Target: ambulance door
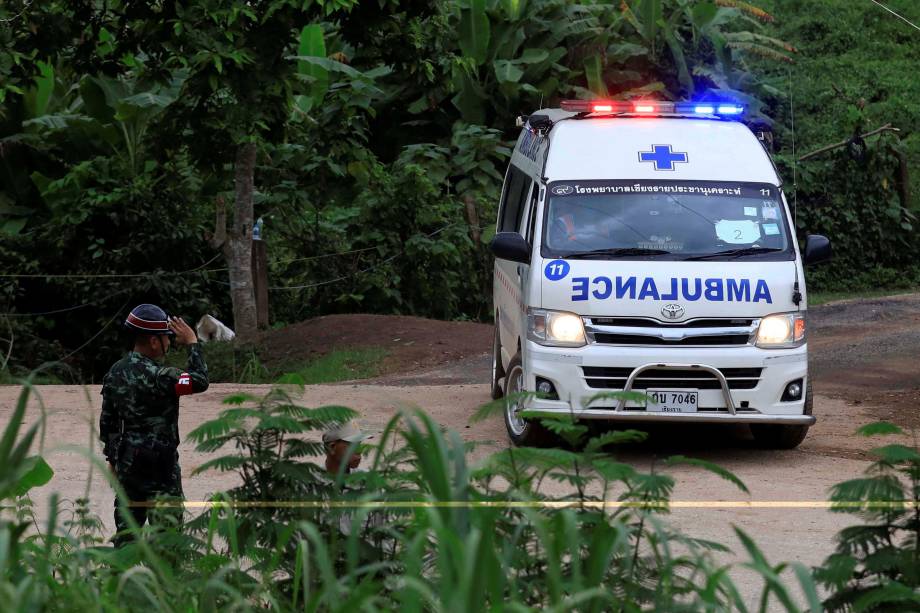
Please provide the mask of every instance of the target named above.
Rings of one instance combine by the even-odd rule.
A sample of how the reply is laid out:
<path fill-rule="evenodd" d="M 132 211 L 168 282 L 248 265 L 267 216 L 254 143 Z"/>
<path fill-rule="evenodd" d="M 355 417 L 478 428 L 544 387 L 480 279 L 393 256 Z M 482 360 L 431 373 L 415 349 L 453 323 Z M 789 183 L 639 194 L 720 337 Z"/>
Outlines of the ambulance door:
<path fill-rule="evenodd" d="M 531 255 L 533 259 L 534 247 L 534 235 L 538 198 L 540 187 L 539 183 L 531 180 L 529 189 L 525 191 L 523 204 L 524 212 L 520 224 L 519 231 L 526 240 L 531 249 Z M 531 306 L 541 306 L 529 303 L 530 290 L 533 280 L 531 274 L 531 263 L 517 265 L 518 285 L 521 299 L 520 312 L 521 329 L 518 331 L 523 345 L 523 340 L 526 335 L 527 324 L 526 317 L 526 307 Z"/>
<path fill-rule="evenodd" d="M 524 286 L 529 270 L 528 265 L 501 259 L 495 259 L 496 307 L 498 311 L 498 325 L 504 365 L 516 354 L 519 340 L 523 343 L 522 337 L 526 324 L 526 315 Z M 530 198 L 532 181 L 524 172 L 512 164 L 508 173 L 507 184 L 500 207 L 499 220 L 497 232 L 517 232 L 526 236 L 528 218 L 526 214 Z"/>

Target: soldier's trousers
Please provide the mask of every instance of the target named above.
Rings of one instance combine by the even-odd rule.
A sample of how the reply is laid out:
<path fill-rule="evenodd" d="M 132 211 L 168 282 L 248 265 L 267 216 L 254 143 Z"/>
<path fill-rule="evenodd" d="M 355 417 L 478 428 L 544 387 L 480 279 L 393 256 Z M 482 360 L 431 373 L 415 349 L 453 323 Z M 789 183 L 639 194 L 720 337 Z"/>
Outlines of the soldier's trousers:
<path fill-rule="evenodd" d="M 152 503 L 159 497 L 174 497 L 180 500 L 183 495 L 181 479 L 181 471 L 178 461 L 169 466 L 140 466 L 129 461 L 119 461 L 116 466 L 116 471 L 119 481 L 131 503 Z M 170 516 L 177 521 L 182 519 L 182 508 L 168 509 L 154 509 L 148 506 L 128 506 L 127 509 L 141 528 L 149 519 L 152 525 L 155 516 Z M 121 533 L 129 527 L 122 514 L 121 505 L 116 495 L 114 506 L 114 516 L 117 533 L 114 542 L 119 546 L 130 540 L 130 536 Z"/>

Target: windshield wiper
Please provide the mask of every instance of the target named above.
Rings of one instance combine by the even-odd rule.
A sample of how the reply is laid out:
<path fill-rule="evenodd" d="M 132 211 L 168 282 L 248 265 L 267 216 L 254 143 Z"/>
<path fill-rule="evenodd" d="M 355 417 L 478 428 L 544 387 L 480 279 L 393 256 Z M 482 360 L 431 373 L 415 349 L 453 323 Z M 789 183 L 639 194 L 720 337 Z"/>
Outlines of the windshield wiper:
<path fill-rule="evenodd" d="M 785 250 L 780 248 L 758 247 L 748 247 L 721 251 L 702 255 L 692 256 L 685 258 L 686 261 L 695 260 L 702 260 L 720 257 L 726 257 L 735 258 L 750 255 L 774 252 L 780 252 Z"/>
<path fill-rule="evenodd" d="M 611 256 L 632 256 L 655 255 L 661 255 L 670 254 L 671 252 L 666 250 L 656 249 L 635 248 L 629 247 L 627 248 L 609 248 L 574 252 L 563 254 L 559 257 L 573 259 L 586 259 L 599 258 Z"/>

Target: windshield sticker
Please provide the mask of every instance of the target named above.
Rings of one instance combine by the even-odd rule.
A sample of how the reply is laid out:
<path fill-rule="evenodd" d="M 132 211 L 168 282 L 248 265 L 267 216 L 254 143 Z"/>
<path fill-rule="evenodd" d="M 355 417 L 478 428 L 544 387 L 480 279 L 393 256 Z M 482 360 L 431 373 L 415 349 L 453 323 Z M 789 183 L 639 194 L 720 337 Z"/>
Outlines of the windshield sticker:
<path fill-rule="evenodd" d="M 718 221 L 715 225 L 715 230 L 719 239 L 729 244 L 749 244 L 754 242 L 761 237 L 760 226 L 756 221 L 750 220 L 723 220 Z"/>
<path fill-rule="evenodd" d="M 764 224 L 763 226 L 764 234 L 769 236 L 770 235 L 778 235 L 780 232 L 777 224 Z"/>
<path fill-rule="evenodd" d="M 551 281 L 558 281 L 565 278 L 568 274 L 570 269 L 569 263 L 564 260 L 558 259 L 550 262 L 546 265 L 544 273 L 547 279 Z"/>
<path fill-rule="evenodd" d="M 756 217 L 757 215 L 757 208 L 755 207 L 751 207 L 745 206 L 744 209 L 744 214 L 745 216 L 749 216 Z"/>
<path fill-rule="evenodd" d="M 766 207 L 762 209 L 762 215 L 763 219 L 778 219 L 778 212 L 776 208 L 766 208 Z"/>
<path fill-rule="evenodd" d="M 691 302 L 701 300 L 712 302 L 765 302 L 772 305 L 772 297 L 766 281 L 762 279 L 706 278 L 670 278 L 660 287 L 653 278 L 596 276 L 598 277 L 572 277 L 572 301 L 586 301 L 593 297 L 598 300 L 616 299 L 669 301 L 684 300 Z"/>

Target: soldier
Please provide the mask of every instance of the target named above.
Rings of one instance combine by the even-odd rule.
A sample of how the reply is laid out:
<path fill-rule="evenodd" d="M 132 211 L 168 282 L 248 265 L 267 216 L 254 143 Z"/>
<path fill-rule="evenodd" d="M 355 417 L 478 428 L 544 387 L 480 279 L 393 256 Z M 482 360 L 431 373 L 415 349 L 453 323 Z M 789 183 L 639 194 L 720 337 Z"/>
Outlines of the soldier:
<path fill-rule="evenodd" d="M 143 303 L 132 310 L 123 325 L 135 335 L 133 350 L 113 365 L 103 380 L 103 403 L 100 421 L 100 436 L 107 461 L 131 502 L 147 502 L 159 495 L 183 496 L 177 450 L 179 442 L 178 425 L 179 396 L 203 392 L 209 387 L 207 368 L 194 331 L 179 317 L 169 317 L 160 307 Z M 167 354 L 172 338 L 176 344 L 189 346 L 186 372 L 157 362 Z M 140 527 L 148 520 L 146 507 L 129 507 L 130 512 Z M 115 498 L 115 523 L 119 534 L 128 527 Z M 128 537 L 116 534 L 115 545 L 124 544 Z"/>

